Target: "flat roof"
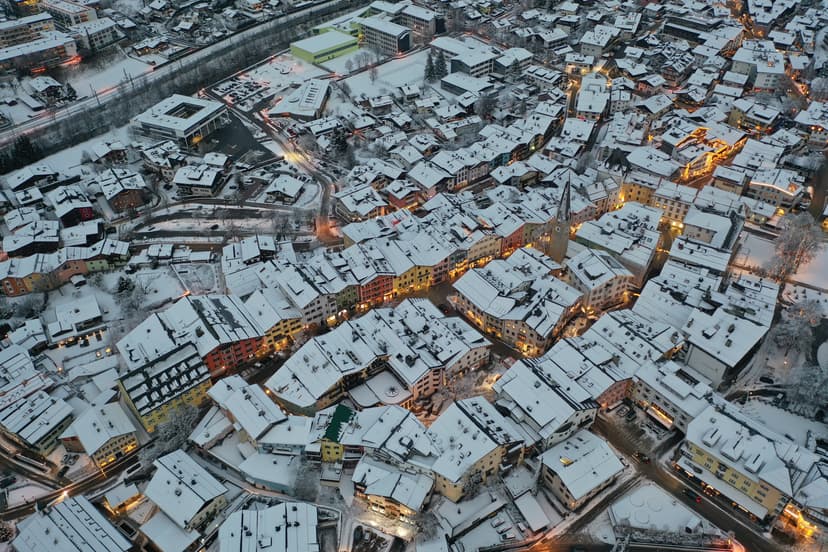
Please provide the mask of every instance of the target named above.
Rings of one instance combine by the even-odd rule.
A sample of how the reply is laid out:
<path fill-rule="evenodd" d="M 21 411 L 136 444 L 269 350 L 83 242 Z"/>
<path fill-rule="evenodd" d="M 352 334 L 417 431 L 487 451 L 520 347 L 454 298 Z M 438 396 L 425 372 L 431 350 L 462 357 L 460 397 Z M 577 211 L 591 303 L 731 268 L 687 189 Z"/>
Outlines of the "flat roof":
<path fill-rule="evenodd" d="M 352 43 L 357 45 L 357 38 L 347 34 L 334 30 L 328 30 L 330 31 L 291 43 L 291 48 L 297 48 L 313 54 L 317 54 Z"/>
<path fill-rule="evenodd" d="M 202 124 L 226 110 L 224 104 L 214 101 L 177 94 L 173 95 L 159 102 L 152 107 L 135 117 L 134 121 L 143 125 L 183 132 Z"/>

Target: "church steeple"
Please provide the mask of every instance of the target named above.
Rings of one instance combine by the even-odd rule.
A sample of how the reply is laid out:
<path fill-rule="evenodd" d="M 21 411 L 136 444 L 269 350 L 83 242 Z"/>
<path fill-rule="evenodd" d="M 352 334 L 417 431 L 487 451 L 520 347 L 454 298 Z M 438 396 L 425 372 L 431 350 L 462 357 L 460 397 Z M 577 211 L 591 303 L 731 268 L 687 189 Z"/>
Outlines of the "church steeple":
<path fill-rule="evenodd" d="M 556 214 L 556 221 L 561 222 L 565 221 L 568 223 L 571 219 L 571 171 L 568 170 L 566 174 L 566 179 Z"/>
<path fill-rule="evenodd" d="M 568 244 L 571 216 L 571 171 L 567 169 L 563 184 L 563 188 L 552 229 L 551 229 L 547 251 L 548 256 L 557 262 L 562 263 L 565 258 Z"/>

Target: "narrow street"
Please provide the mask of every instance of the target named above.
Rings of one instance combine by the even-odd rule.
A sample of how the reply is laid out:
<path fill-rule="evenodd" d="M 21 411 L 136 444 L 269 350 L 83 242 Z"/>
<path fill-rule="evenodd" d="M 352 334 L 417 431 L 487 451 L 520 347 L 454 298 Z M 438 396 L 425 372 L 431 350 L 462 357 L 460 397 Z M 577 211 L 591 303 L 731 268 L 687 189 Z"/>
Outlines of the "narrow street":
<path fill-rule="evenodd" d="M 269 122 L 252 115 L 247 114 L 232 105 L 227 106 L 237 117 L 257 126 L 275 142 L 285 153 L 285 159 L 292 164 L 299 167 L 317 181 L 322 191 L 322 195 L 318 212 L 315 219 L 316 235 L 317 239 L 324 244 L 333 244 L 339 242 L 339 238 L 331 232 L 330 221 L 330 200 L 332 193 L 335 189 L 335 182 L 327 173 L 319 169 L 315 164 L 310 161 L 311 155 L 296 144 L 284 140 L 278 128 Z M 216 101 L 225 103 L 223 99 L 211 90 L 205 90 L 206 95 Z"/>
<path fill-rule="evenodd" d="M 659 446 L 655 451 L 651 451 L 652 460 L 649 464 L 637 463 L 636 468 L 641 475 L 654 482 L 671 494 L 680 502 L 725 531 L 732 531 L 736 539 L 749 551 L 783 551 L 781 547 L 761 534 L 760 528 L 735 512 L 728 512 L 721 506 L 712 502 L 710 497 L 699 492 L 702 499 L 699 504 L 683 493 L 684 488 L 691 486 L 679 479 L 679 475 L 668 469 L 660 463 L 658 457 L 679 442 L 680 436 L 674 432 L 673 436 Z M 615 422 L 602 415 L 597 418 L 593 430 L 604 438 L 625 455 L 632 456 L 636 450 L 624 431 L 620 431 Z"/>
<path fill-rule="evenodd" d="M 36 501 L 27 502 L 21 505 L 6 509 L 0 513 L 0 519 L 5 521 L 18 519 L 34 512 L 36 504 L 43 504 L 58 500 L 63 496 L 70 496 L 81 495 L 107 482 L 109 478 L 117 475 L 134 462 L 138 448 L 133 453 L 118 460 L 106 467 L 98 470 L 82 480 L 68 485 L 42 496 Z"/>

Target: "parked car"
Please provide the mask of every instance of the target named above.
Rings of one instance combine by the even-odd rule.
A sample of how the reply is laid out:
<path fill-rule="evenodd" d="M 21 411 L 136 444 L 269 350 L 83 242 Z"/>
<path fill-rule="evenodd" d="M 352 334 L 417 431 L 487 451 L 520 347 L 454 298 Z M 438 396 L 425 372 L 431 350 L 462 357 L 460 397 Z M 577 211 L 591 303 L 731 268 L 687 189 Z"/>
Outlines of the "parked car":
<path fill-rule="evenodd" d="M 634 458 L 641 462 L 645 464 L 649 464 L 651 460 L 649 456 L 645 454 L 640 451 L 636 451 L 633 456 L 634 456 Z"/>
<path fill-rule="evenodd" d="M 774 384 L 774 380 L 770 377 L 766 376 L 762 376 L 759 378 L 759 382 L 767 384 L 772 385 Z"/>

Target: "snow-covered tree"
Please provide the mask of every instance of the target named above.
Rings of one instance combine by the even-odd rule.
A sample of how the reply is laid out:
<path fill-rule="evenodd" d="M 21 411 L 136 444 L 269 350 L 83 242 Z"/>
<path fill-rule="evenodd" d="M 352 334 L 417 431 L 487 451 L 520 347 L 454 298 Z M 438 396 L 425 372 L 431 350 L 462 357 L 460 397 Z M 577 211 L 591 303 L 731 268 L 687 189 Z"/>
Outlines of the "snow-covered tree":
<path fill-rule="evenodd" d="M 301 457 L 296 477 L 293 488 L 293 494 L 295 498 L 305 501 L 315 501 L 319 492 L 319 484 L 321 473 L 321 467 L 317 464 L 309 462 L 306 458 Z"/>
<path fill-rule="evenodd" d="M 414 517 L 413 521 L 418 529 L 418 537 L 424 540 L 430 540 L 438 536 L 443 531 L 436 516 L 432 511 L 426 511 L 424 512 L 418 512 Z"/>
<path fill-rule="evenodd" d="M 429 50 L 426 61 L 424 73 L 424 80 L 428 82 L 434 82 L 436 79 L 436 74 L 433 57 L 430 50 Z"/>
<path fill-rule="evenodd" d="M 143 315 L 146 311 L 146 301 L 147 291 L 145 285 L 140 281 L 133 281 L 132 279 L 122 276 L 119 279 L 115 294 L 115 298 L 121 309 L 124 319 L 129 320 L 136 319 L 143 319 Z"/>
<path fill-rule="evenodd" d="M 492 113 L 497 107 L 497 97 L 493 95 L 488 94 L 480 97 L 475 103 L 474 110 L 477 115 L 484 119 L 490 119 Z"/>
<path fill-rule="evenodd" d="M 821 323 L 822 315 L 822 310 L 818 302 L 814 300 L 806 300 L 795 303 L 783 312 L 781 318 L 771 331 L 771 336 L 776 345 L 788 351 L 793 350 L 810 356 L 814 342 L 813 328 Z"/>
<path fill-rule="evenodd" d="M 817 77 L 812 80 L 811 86 L 811 95 L 814 100 L 823 101 L 828 99 L 828 78 L 822 77 Z"/>
<path fill-rule="evenodd" d="M 199 419 L 199 410 L 192 406 L 186 405 L 173 410 L 167 421 L 157 425 L 153 434 L 153 441 L 149 444 L 140 449 L 139 456 L 141 464 L 145 469 L 156 459 L 175 450 L 183 448 L 186 444 L 189 436 Z"/>
<path fill-rule="evenodd" d="M 787 352 L 793 349 L 800 352 L 807 352 L 813 344 L 813 334 L 809 325 L 801 319 L 789 319 L 787 320 L 782 320 L 776 325 L 771 333 L 774 342 L 778 347 L 783 348 Z"/>
<path fill-rule="evenodd" d="M 808 212 L 789 214 L 782 219 L 779 235 L 774 242 L 775 256 L 767 267 L 768 273 L 779 281 L 783 281 L 796 272 L 802 264 L 807 263 L 812 260 L 823 247 L 822 237 L 823 233 L 820 227 Z"/>
<path fill-rule="evenodd" d="M 27 319 L 36 317 L 40 315 L 45 307 L 47 298 L 45 293 L 33 293 L 26 296 L 20 301 L 15 304 L 14 309 L 14 314 L 18 317 Z"/>
<path fill-rule="evenodd" d="M 443 52 L 439 51 L 436 57 L 434 64 L 435 72 L 436 76 L 435 80 L 440 80 L 448 74 L 448 70 L 446 61 Z"/>
<path fill-rule="evenodd" d="M 338 128 L 331 133 L 330 142 L 331 151 L 336 154 L 344 154 L 348 147 L 347 137 L 345 132 L 342 128 Z"/>
<path fill-rule="evenodd" d="M 15 313 L 15 309 L 4 297 L 0 297 L 0 319 L 6 320 L 12 317 Z"/>
<path fill-rule="evenodd" d="M 828 400 L 828 374 L 816 364 L 807 363 L 792 369 L 788 379 L 789 388 L 788 399 L 789 404 L 796 407 L 800 413 L 810 416 L 817 410 L 824 407 Z"/>

